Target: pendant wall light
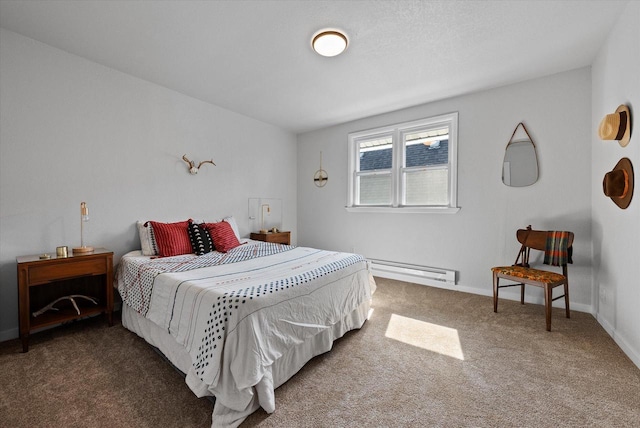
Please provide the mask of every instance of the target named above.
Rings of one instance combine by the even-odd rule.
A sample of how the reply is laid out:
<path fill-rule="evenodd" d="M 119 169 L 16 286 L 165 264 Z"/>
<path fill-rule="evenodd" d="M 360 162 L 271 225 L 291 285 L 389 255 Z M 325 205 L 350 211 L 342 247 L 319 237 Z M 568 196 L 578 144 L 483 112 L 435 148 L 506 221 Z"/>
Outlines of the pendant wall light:
<path fill-rule="evenodd" d="M 326 29 L 318 32 L 314 35 L 311 41 L 311 45 L 315 52 L 323 56 L 328 57 L 336 56 L 345 51 L 348 45 L 348 40 L 345 34 L 337 30 L 332 30 Z"/>

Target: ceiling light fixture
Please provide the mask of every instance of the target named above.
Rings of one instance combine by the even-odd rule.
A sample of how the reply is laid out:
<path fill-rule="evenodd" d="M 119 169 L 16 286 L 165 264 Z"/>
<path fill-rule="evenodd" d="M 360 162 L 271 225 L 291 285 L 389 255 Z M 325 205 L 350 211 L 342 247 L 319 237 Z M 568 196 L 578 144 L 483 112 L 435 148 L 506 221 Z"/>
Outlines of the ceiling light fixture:
<path fill-rule="evenodd" d="M 346 50 L 348 44 L 348 40 L 345 34 L 339 31 L 326 29 L 320 31 L 313 36 L 311 43 L 312 48 L 319 54 L 326 57 L 331 57 L 339 55 Z"/>

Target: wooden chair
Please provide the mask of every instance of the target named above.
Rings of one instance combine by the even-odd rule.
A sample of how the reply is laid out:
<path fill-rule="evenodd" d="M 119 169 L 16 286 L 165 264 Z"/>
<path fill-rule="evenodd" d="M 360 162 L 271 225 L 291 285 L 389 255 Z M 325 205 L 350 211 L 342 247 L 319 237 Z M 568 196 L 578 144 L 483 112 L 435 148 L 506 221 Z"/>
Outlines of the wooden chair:
<path fill-rule="evenodd" d="M 572 247 L 574 236 L 573 232 L 545 231 L 532 230 L 529 225 L 526 229 L 519 229 L 516 234 L 518 240 L 522 245 L 515 263 L 511 266 L 493 267 L 493 294 L 494 312 L 497 312 L 498 300 L 498 293 L 500 288 L 516 286 L 521 286 L 521 304 L 524 304 L 525 285 L 533 285 L 544 289 L 546 324 L 547 331 L 551 331 L 552 302 L 561 298 L 565 297 L 566 318 L 570 317 L 567 263 L 572 263 L 571 259 Z M 562 274 L 550 271 L 531 268 L 529 264 L 530 249 L 545 251 L 545 264 L 551 264 L 562 267 Z M 564 294 L 553 298 L 552 293 L 553 288 L 564 285 Z M 499 285 L 500 278 L 517 282 L 516 284 Z"/>

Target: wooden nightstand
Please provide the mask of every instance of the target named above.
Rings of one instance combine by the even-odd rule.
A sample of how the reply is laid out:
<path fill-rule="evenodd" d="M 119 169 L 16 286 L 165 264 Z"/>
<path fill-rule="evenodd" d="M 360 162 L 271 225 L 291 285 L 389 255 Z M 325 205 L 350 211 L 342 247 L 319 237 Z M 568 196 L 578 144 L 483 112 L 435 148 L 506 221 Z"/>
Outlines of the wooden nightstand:
<path fill-rule="evenodd" d="M 23 256 L 17 258 L 19 313 L 19 329 L 24 353 L 28 351 L 30 331 L 99 313 L 105 313 L 110 326 L 113 326 L 113 252 L 97 247 L 93 252 L 82 255 L 73 255 L 63 258 L 40 259 L 39 255 Z M 80 311 L 79 315 L 70 300 L 59 301 L 55 306 L 59 311 L 50 310 L 36 316 L 33 314 L 62 296 L 83 295 L 95 299 L 96 304 L 82 298 L 73 298 Z"/>
<path fill-rule="evenodd" d="M 250 235 L 250 239 L 254 240 L 258 240 L 268 242 L 290 245 L 290 231 L 280 231 L 282 232 L 252 233 Z"/>

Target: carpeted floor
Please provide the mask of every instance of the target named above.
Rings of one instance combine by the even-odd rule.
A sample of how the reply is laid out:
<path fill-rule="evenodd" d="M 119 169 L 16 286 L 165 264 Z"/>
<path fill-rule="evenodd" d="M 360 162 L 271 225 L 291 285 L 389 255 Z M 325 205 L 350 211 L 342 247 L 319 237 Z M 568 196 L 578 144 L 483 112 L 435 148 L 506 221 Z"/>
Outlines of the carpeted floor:
<path fill-rule="evenodd" d="M 501 300 L 498 314 L 493 313 L 491 298 L 378 278 L 371 317 L 361 330 L 350 333 L 335 343 L 333 350 L 312 360 L 292 379 L 276 391 L 276 412 L 270 416 L 260 409 L 248 418 L 241 426 L 280 427 L 440 426 L 445 427 L 640 427 L 640 370 L 629 360 L 591 315 L 573 311 L 571 320 L 565 318 L 561 309 L 554 310 L 551 333 L 545 330 L 544 307 Z M 142 340 L 119 325 L 109 328 L 102 317 L 75 323 L 32 336 L 30 351 L 23 355 L 18 340 L 0 343 L 0 427 L 210 427 L 212 404 L 207 399 L 197 399 L 184 383 L 183 378 Z"/>

